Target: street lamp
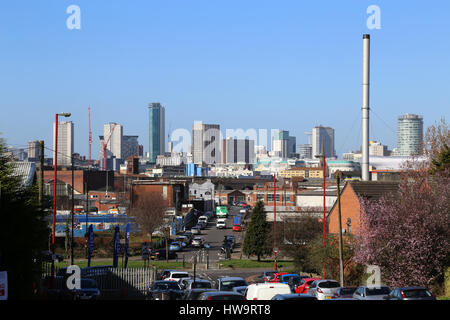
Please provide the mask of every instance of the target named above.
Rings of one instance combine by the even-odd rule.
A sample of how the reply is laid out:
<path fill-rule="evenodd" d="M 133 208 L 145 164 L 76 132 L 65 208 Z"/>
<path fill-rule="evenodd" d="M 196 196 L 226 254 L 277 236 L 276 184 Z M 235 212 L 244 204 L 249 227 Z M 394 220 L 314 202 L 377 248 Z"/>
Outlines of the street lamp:
<path fill-rule="evenodd" d="M 52 271 L 51 269 L 52 277 L 52 288 L 54 288 L 54 266 L 55 244 L 55 231 L 56 209 L 56 199 L 57 177 L 57 160 L 58 138 L 58 116 L 70 117 L 72 113 L 57 113 L 55 116 L 55 139 L 54 162 L 54 178 L 53 201 L 53 212 L 52 235 Z"/>
<path fill-rule="evenodd" d="M 273 176 L 274 192 L 274 246 L 273 250 L 274 254 L 274 271 L 277 271 L 277 254 L 278 252 L 276 240 L 276 179 L 275 172 Z"/>

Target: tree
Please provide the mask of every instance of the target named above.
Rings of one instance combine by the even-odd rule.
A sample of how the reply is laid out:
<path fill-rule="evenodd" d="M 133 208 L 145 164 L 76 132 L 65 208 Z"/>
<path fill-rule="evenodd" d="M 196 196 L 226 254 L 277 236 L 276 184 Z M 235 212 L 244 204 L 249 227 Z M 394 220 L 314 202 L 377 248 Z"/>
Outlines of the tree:
<path fill-rule="evenodd" d="M 382 273 L 382 279 L 390 286 L 404 286 L 415 285 L 430 286 L 442 281 L 445 268 L 449 262 L 450 235 L 450 169 L 448 168 L 431 176 L 428 170 L 417 171 L 402 179 L 399 186 L 399 192 L 397 196 L 385 196 L 377 201 L 362 200 L 361 223 L 361 232 L 356 249 L 356 258 L 359 263 L 379 265 Z"/>
<path fill-rule="evenodd" d="M 246 234 L 245 235 L 243 246 L 243 253 L 247 255 L 256 255 L 259 262 L 262 256 L 266 255 L 271 253 L 272 249 L 269 241 L 269 236 L 270 228 L 269 224 L 266 220 L 266 212 L 262 201 L 258 201 L 251 213 Z"/>
<path fill-rule="evenodd" d="M 165 213 L 167 209 L 167 205 L 161 193 L 152 192 L 147 195 L 139 197 L 134 205 L 132 213 L 135 218 L 137 223 L 144 234 L 148 234 L 150 237 L 150 243 L 151 241 L 152 233 L 158 229 L 159 227 L 163 225 Z"/>
<path fill-rule="evenodd" d="M 316 273 L 322 273 L 324 266 L 327 279 L 340 279 L 339 246 L 339 240 L 338 235 L 332 234 L 326 234 L 326 247 L 323 243 L 323 235 L 316 235 L 316 238 L 308 244 L 308 254 L 307 258 L 309 263 Z M 354 259 L 354 241 L 353 236 L 349 235 L 343 239 L 343 254 L 344 276 L 344 286 L 358 286 L 365 270 L 362 265 L 357 263 Z"/>
<path fill-rule="evenodd" d="M 449 126 L 443 118 L 440 123 L 428 128 L 424 139 L 425 153 L 425 161 L 411 161 L 407 163 L 399 185 L 398 195 L 386 195 L 377 201 L 368 201 L 361 198 L 361 234 L 358 239 L 355 249 L 357 262 L 378 265 L 382 273 L 382 278 L 386 284 L 393 286 L 424 285 L 433 287 L 438 290 L 444 280 L 445 268 L 449 266 L 450 249 L 450 176 L 449 157 L 450 133 Z"/>
<path fill-rule="evenodd" d="M 50 207 L 47 202 L 41 207 L 38 200 L 38 190 L 36 184 L 27 189 L 21 185 L 19 177 L 15 176 L 10 165 L 11 159 L 6 156 L 4 143 L 3 139 L 0 139 L 0 220 L 3 226 L 0 235 L 0 270 L 8 272 L 9 299 L 27 299 L 33 297 L 33 285 L 36 289 L 40 279 L 40 266 L 39 261 L 40 253 L 46 249 L 47 245 L 47 238 L 50 232 L 48 224 L 44 219 L 46 215 L 44 209 Z"/>
<path fill-rule="evenodd" d="M 283 218 L 282 227 L 282 231 L 279 235 L 277 241 L 280 245 L 281 251 L 286 255 L 294 258 L 294 265 L 299 271 L 308 272 L 312 272 L 312 266 L 309 257 L 310 242 L 314 240 L 317 236 L 322 234 L 323 228 L 317 217 L 307 212 L 302 214 L 298 217 L 289 217 Z"/>

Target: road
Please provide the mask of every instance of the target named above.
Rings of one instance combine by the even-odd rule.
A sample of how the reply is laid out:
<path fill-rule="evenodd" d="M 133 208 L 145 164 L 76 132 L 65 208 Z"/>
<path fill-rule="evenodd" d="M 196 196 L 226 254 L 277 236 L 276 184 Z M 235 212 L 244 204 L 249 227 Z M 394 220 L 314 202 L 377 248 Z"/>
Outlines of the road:
<path fill-rule="evenodd" d="M 234 235 L 236 239 L 236 243 L 235 252 L 241 250 L 243 233 L 241 232 L 233 232 L 232 227 L 233 217 L 239 213 L 240 207 L 230 207 L 226 223 L 228 228 L 224 229 L 216 229 L 216 218 L 211 219 L 208 223 L 206 228 L 202 230 L 200 236 L 204 237 L 206 242 L 210 244 L 211 248 L 207 251 L 203 251 L 196 248 L 189 247 L 184 249 L 178 253 L 178 259 L 182 259 L 184 255 L 184 261 L 193 262 L 193 257 L 197 254 L 199 259 L 206 259 L 206 255 L 208 253 L 209 263 L 213 268 L 218 260 L 225 258 L 221 251 L 222 243 L 225 235 Z"/>

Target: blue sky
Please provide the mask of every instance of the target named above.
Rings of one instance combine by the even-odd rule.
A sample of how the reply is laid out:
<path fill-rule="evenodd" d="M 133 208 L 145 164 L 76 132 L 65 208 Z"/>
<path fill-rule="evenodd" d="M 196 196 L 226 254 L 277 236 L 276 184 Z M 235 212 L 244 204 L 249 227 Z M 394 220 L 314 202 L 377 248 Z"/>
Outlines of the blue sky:
<path fill-rule="evenodd" d="M 450 114 L 450 1 L 367 1 L 357 0 L 325 1 L 247 0 L 243 1 L 179 0 L 164 1 L 142 0 L 117 1 L 57 0 L 25 1 L 13 0 L 0 2 L 0 132 L 10 145 L 24 146 L 31 140 L 45 140 L 46 146 L 52 148 L 52 123 L 56 112 L 71 112 L 75 128 L 75 151 L 88 156 L 88 107 L 91 106 L 93 142 L 92 158 L 98 158 L 99 143 L 98 136 L 103 134 L 103 124 L 116 121 L 124 126 L 124 134 L 139 135 L 139 141 L 148 152 L 148 102 L 160 102 L 166 106 L 166 130 L 184 128 L 190 131 L 195 120 L 220 124 L 223 132 L 227 129 L 284 129 L 296 136 L 298 144 L 308 142 L 305 133 L 317 124 L 335 128 L 337 154 L 360 148 L 361 141 L 361 70 L 362 34 L 371 33 L 371 118 L 370 137 L 392 148 L 396 146 L 397 116 L 407 113 L 423 114 L 425 128 Z M 70 30 L 66 27 L 67 7 L 73 4 L 81 8 L 81 30 Z M 366 23 L 370 15 L 366 11 L 371 4 L 381 8 L 381 30 L 368 30 Z"/>

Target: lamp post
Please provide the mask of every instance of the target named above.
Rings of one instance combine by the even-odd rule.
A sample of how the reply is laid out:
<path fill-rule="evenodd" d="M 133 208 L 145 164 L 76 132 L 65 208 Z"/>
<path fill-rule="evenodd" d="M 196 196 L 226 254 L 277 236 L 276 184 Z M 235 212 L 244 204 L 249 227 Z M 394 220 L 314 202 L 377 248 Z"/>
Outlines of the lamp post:
<path fill-rule="evenodd" d="M 273 176 L 274 190 L 274 246 L 273 250 L 274 254 L 274 271 L 277 271 L 277 255 L 278 251 L 276 241 L 276 181 L 275 172 Z"/>
<path fill-rule="evenodd" d="M 52 288 L 54 288 L 54 276 L 55 276 L 54 272 L 54 268 L 55 242 L 55 231 L 56 209 L 56 199 L 57 177 L 57 161 L 58 139 L 58 116 L 70 117 L 72 113 L 57 113 L 55 116 L 55 139 L 54 162 L 54 173 L 53 206 L 53 210 L 52 233 L 52 266 L 51 270 L 52 278 Z"/>

